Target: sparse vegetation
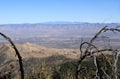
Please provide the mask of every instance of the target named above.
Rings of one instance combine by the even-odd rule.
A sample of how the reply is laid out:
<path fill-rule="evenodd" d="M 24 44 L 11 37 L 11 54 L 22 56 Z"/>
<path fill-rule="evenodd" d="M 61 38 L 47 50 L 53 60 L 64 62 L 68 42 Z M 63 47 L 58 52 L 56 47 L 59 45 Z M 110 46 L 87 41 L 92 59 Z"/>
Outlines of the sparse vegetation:
<path fill-rule="evenodd" d="M 39 67 L 35 68 L 32 69 L 31 72 L 28 72 L 27 77 L 26 79 L 77 79 L 75 78 L 76 76 L 76 66 L 77 62 L 75 61 L 68 61 L 68 62 L 57 65 L 51 65 L 47 63 L 45 63 L 45 62 L 39 65 Z M 81 65 L 81 69 L 79 73 L 79 79 L 85 79 L 83 78 L 90 79 L 94 79 L 94 78 L 96 75 L 96 66 L 94 65 L 94 61 L 93 57 L 87 57 L 86 60 L 82 61 Z M 111 74 L 112 68 L 108 63 L 106 59 L 105 59 L 103 55 L 100 55 L 98 56 L 97 57 L 99 61 L 100 67 L 102 70 L 102 74 L 103 78 L 101 79 L 114 79 L 114 76 L 112 72 Z M 107 60 L 111 60 L 109 61 L 114 62 L 113 57 L 112 55 L 104 55 L 108 58 L 110 58 Z M 118 71 L 120 71 L 120 68 L 118 68 Z M 120 64 L 120 62 L 117 63 Z M 116 66 L 119 67 L 119 66 L 120 65 Z M 45 76 L 46 75 L 48 76 Z"/>

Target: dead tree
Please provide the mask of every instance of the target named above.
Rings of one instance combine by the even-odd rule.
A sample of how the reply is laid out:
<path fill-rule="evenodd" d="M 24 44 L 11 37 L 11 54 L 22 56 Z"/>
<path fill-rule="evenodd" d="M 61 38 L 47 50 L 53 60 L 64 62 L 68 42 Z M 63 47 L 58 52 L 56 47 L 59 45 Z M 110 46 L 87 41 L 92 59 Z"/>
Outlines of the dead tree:
<path fill-rule="evenodd" d="M 11 45 L 12 47 L 15 51 L 19 61 L 20 70 L 21 72 L 21 79 L 24 79 L 24 71 L 23 67 L 22 58 L 18 50 L 15 45 L 12 41 L 11 38 L 8 37 L 4 34 L 0 32 L 0 35 L 6 39 Z"/>
<path fill-rule="evenodd" d="M 108 76 L 110 75 L 108 75 L 104 72 L 105 71 L 101 69 L 100 66 L 99 62 L 97 58 L 94 54 L 95 53 L 101 53 L 105 58 L 109 64 L 110 65 L 113 67 L 114 75 L 114 79 L 118 79 L 117 70 L 117 65 L 116 64 L 118 60 L 118 56 L 120 53 L 120 51 L 114 50 L 112 48 L 98 49 L 93 43 L 102 33 L 110 31 L 115 32 L 120 32 L 120 29 L 119 28 L 120 26 L 113 28 L 108 28 L 110 27 L 106 26 L 104 27 L 97 33 L 95 35 L 89 42 L 82 42 L 80 45 L 80 52 L 81 54 L 76 66 L 76 79 L 79 79 L 79 73 L 81 69 L 80 70 L 80 65 L 83 60 L 88 56 L 93 56 L 94 60 L 94 64 L 96 67 L 96 78 L 99 79 L 104 79 L 102 77 L 102 75 L 103 77 L 102 72 L 109 78 L 107 79 L 112 79 Z M 103 51 L 110 51 L 115 53 L 114 58 L 114 65 L 111 64 L 109 60 L 107 60 L 106 56 L 101 52 L 105 52 Z M 83 45 L 87 45 L 87 46 L 84 51 L 82 50 L 83 46 Z"/>

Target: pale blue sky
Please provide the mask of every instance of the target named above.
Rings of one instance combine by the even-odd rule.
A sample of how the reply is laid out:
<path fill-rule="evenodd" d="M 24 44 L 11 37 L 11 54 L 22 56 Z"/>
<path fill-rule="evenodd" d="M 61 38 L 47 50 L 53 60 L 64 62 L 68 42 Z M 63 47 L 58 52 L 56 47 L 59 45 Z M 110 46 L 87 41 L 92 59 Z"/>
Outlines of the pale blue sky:
<path fill-rule="evenodd" d="M 113 22 L 120 23 L 120 0 L 0 0 L 0 24 L 17 23 L 32 23 L 49 22 L 63 21 L 78 22 L 90 22 L 94 23 L 99 22 Z"/>

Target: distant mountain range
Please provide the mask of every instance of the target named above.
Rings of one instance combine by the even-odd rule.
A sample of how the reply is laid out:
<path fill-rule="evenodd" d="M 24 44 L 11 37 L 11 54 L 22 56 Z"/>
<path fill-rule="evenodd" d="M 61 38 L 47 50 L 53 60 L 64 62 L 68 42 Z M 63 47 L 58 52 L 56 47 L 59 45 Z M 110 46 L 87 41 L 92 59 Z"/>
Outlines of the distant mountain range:
<path fill-rule="evenodd" d="M 63 21 L 57 21 L 55 22 L 46 22 L 34 23 L 26 23 L 16 24 L 18 23 L 14 24 L 0 24 L 1 25 L 35 25 L 48 24 L 91 24 L 89 25 L 94 24 L 100 24 L 104 25 L 102 24 L 107 25 L 116 25 L 120 24 L 120 23 L 95 23 L 83 22 L 75 22 Z"/>
<path fill-rule="evenodd" d="M 34 43 L 44 46 L 48 47 L 65 48 L 79 48 L 79 46 L 81 39 L 82 38 L 87 41 L 88 40 L 94 35 L 95 35 L 97 31 L 98 31 L 105 26 L 112 27 L 120 26 L 120 23 L 95 23 L 79 22 L 47 22 L 43 23 L 38 23 L 32 24 L 28 23 L 24 24 L 6 24 L 0 25 L 0 32 L 4 33 L 10 37 L 12 38 L 15 43 L 25 43 L 27 42 Z M 2 43 L 5 41 L 1 38 L 0 37 L 0 42 Z M 117 38 L 112 35 L 113 34 L 109 34 L 109 36 L 111 36 L 115 38 Z M 118 38 L 120 38 L 119 34 L 117 37 Z M 114 40 L 116 39 L 111 39 Z M 118 39 L 117 41 L 119 41 Z"/>

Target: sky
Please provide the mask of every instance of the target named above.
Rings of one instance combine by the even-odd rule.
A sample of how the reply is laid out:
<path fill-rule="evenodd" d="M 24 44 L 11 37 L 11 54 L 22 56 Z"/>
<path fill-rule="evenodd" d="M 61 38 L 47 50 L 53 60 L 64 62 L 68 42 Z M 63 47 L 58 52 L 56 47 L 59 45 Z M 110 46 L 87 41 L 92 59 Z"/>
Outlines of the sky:
<path fill-rule="evenodd" d="M 50 22 L 82 22 L 99 23 L 120 23 L 120 0 L 0 0 L 0 24 L 9 24 L 26 23 L 33 23 Z"/>

